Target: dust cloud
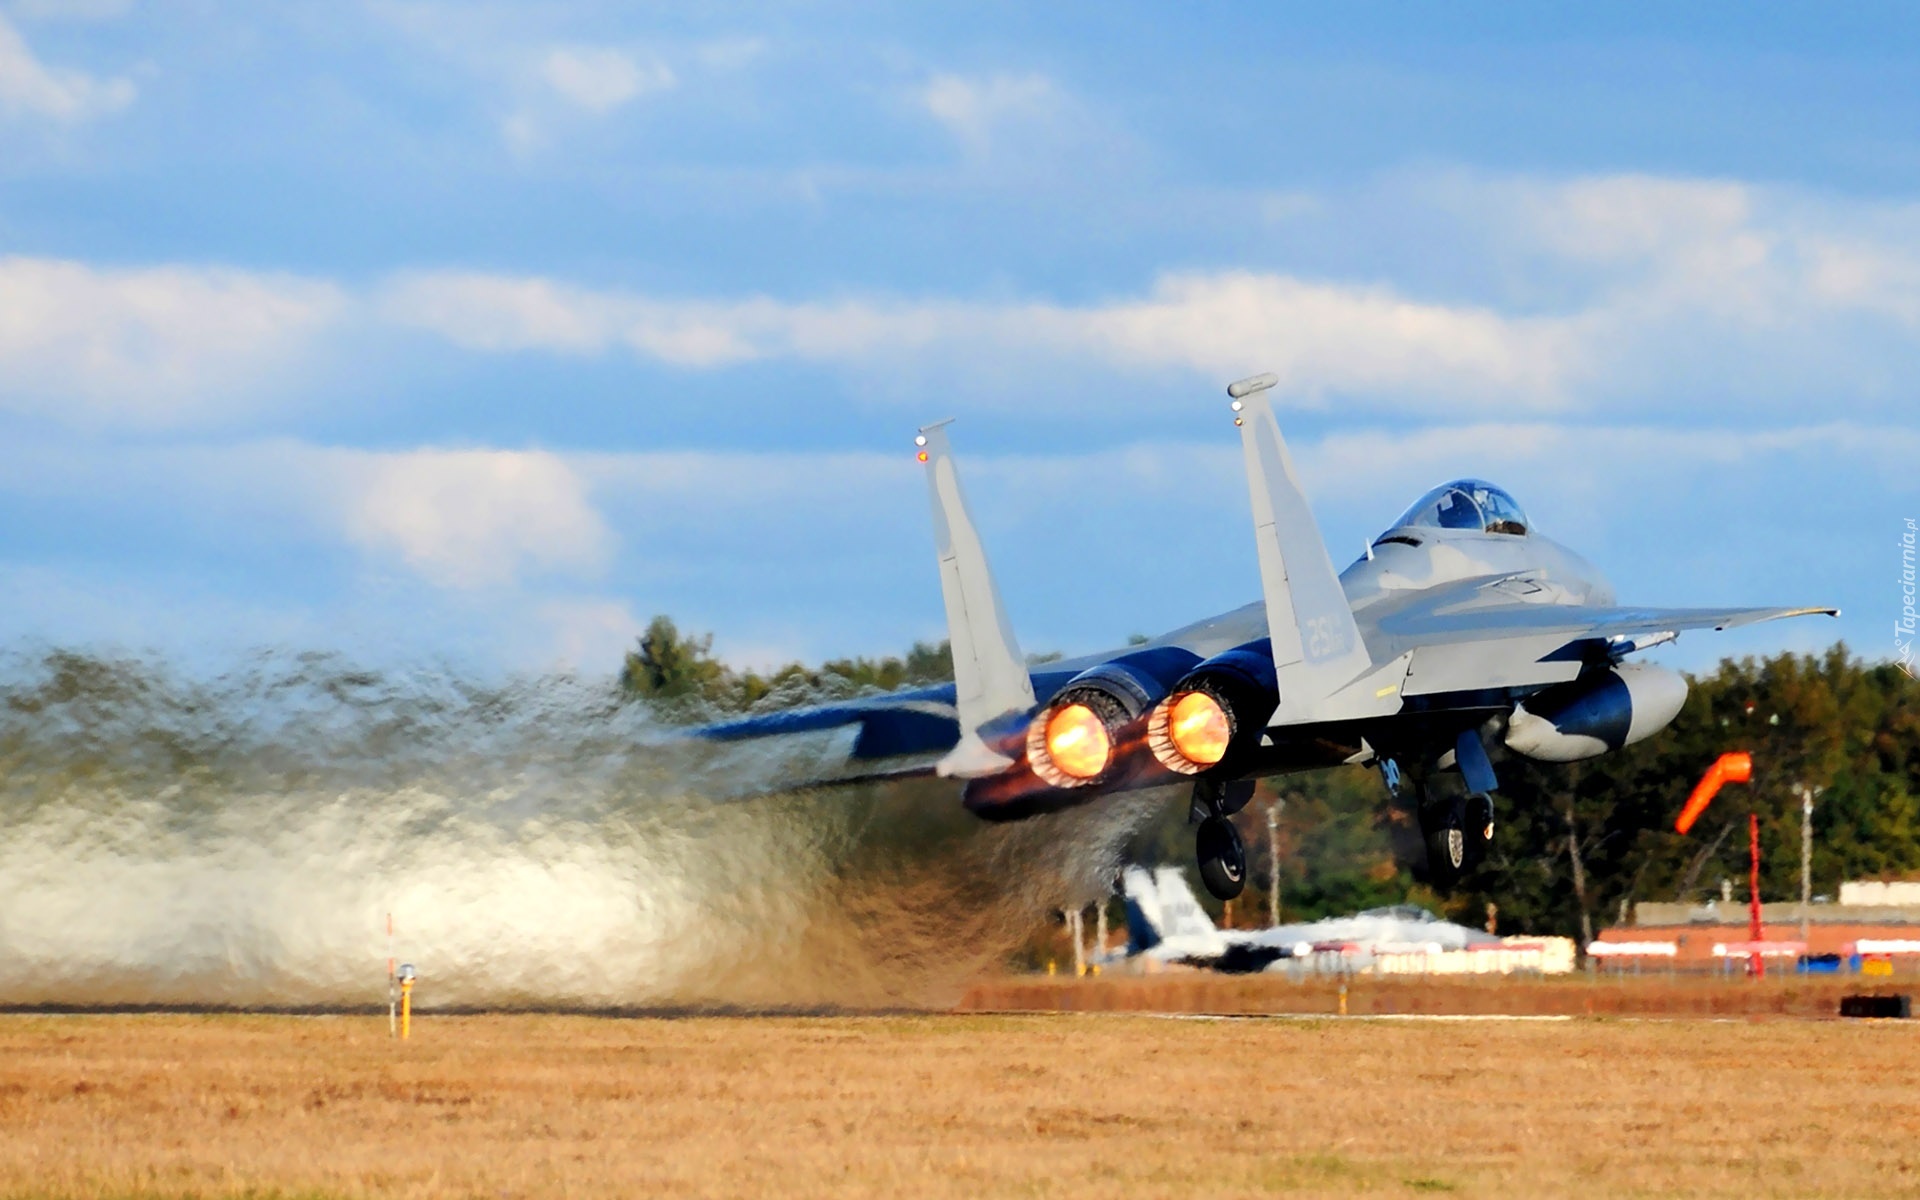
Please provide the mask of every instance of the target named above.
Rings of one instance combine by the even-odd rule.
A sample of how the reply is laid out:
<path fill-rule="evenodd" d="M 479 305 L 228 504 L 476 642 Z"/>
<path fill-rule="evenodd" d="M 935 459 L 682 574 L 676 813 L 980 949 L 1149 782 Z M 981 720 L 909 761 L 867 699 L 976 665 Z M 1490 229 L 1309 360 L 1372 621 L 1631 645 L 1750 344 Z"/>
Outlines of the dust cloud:
<path fill-rule="evenodd" d="M 189 673 L 156 659 L 37 649 L 0 658 L 0 1005 L 364 1006 L 385 1003 L 386 914 L 393 913 L 395 955 L 419 968 L 421 1006 L 809 1008 L 948 1005 L 969 976 L 1000 961 L 1056 907 L 1101 895 L 1125 838 L 1164 798 L 1149 794 L 1010 826 L 983 825 L 961 811 L 953 783 L 932 780 L 817 791 L 780 791 L 784 759 L 758 749 L 681 742 L 601 680 L 550 677 L 482 684 L 449 669 L 365 670 L 335 655 L 265 653 L 220 672 Z"/>

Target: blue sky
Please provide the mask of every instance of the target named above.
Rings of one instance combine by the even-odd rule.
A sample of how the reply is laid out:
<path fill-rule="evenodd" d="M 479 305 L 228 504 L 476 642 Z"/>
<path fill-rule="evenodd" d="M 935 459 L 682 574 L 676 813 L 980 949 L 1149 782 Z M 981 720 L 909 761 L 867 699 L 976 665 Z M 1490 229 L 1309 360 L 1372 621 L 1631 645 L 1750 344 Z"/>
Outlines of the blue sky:
<path fill-rule="evenodd" d="M 652 612 L 671 612 L 739 663 L 894 650 L 942 631 L 913 427 L 947 415 L 1006 599 L 1027 649 L 1090 650 L 1246 601 L 1258 588 L 1225 381 L 1266 369 L 1281 374 L 1281 415 L 1338 561 L 1439 479 L 1474 473 L 1505 482 L 1543 530 L 1589 554 L 1637 604 L 1840 603 L 1845 618 L 1683 639 L 1676 662 L 1846 640 L 1870 658 L 1893 654 L 1901 531 L 1920 510 L 1920 22 L 1906 6 L 1288 6 L 702 5 L 0 1 L 0 640 L 119 646 L 216 661 L 251 646 L 340 647 L 379 661 L 446 657 L 493 669 L 608 668 Z"/>

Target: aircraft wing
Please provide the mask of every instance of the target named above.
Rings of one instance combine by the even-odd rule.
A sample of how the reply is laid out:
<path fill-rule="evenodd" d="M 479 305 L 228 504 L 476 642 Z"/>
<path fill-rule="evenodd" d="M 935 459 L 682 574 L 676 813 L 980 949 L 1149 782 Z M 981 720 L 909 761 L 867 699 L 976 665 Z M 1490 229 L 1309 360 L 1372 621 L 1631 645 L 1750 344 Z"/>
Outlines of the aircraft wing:
<path fill-rule="evenodd" d="M 1537 586 L 1524 577 L 1508 576 L 1463 581 L 1451 587 L 1410 595 L 1406 600 L 1367 614 L 1367 642 L 1381 656 L 1407 662 L 1401 694 L 1407 697 L 1551 684 L 1576 678 L 1584 663 L 1655 645 L 1694 629 L 1727 629 L 1778 618 L 1839 611 L 1831 608 L 1665 608 L 1577 605 L 1518 599 Z"/>
<path fill-rule="evenodd" d="M 1418 599 L 1378 619 L 1377 628 L 1398 652 L 1423 646 L 1496 640 L 1516 636 L 1560 636 L 1568 640 L 1629 638 L 1707 628 L 1722 630 L 1775 619 L 1812 614 L 1838 615 L 1838 609 L 1821 607 L 1769 608 L 1667 608 L 1567 605 L 1547 603 L 1461 603 L 1458 594 L 1451 591 Z M 1484 583 L 1475 590 L 1485 593 L 1489 587 Z"/>
<path fill-rule="evenodd" d="M 744 717 L 702 727 L 692 732 L 695 738 L 718 743 L 757 742 L 784 766 L 782 786 L 793 786 L 934 774 L 935 765 L 961 740 L 952 684 L 907 692 Z"/>
<path fill-rule="evenodd" d="M 749 773 L 775 779 L 779 788 L 945 774 L 940 768 L 962 744 L 962 707 L 956 703 L 956 684 L 945 684 L 736 718 L 689 730 L 692 738 L 713 743 L 750 743 L 772 771 Z M 1084 663 L 1052 663 L 1021 674 L 1026 685 L 1049 693 L 1071 678 Z"/>

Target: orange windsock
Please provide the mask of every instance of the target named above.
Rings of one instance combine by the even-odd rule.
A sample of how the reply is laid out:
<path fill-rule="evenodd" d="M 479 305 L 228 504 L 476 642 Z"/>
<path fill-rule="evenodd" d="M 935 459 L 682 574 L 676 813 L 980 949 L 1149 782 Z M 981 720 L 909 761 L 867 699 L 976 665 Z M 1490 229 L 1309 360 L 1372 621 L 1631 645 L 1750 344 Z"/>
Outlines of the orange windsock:
<path fill-rule="evenodd" d="M 1711 765 L 1691 793 L 1675 825 L 1677 833 L 1686 834 L 1724 784 L 1749 782 L 1751 778 L 1752 760 L 1748 752 L 1731 752 L 1722 755 Z"/>

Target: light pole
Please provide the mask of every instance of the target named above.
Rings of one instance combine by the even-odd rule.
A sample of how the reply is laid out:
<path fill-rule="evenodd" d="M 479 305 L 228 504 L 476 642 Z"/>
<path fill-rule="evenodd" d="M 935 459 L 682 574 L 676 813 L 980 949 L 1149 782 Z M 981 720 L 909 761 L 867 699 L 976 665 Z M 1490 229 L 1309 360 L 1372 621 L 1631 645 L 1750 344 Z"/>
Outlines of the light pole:
<path fill-rule="evenodd" d="M 1284 799 L 1276 799 L 1268 809 L 1266 817 L 1269 836 L 1270 866 L 1269 897 L 1270 927 L 1277 927 L 1280 923 L 1280 901 L 1279 878 L 1280 870 L 1278 828 L 1279 811 L 1284 805 Z"/>
<path fill-rule="evenodd" d="M 1795 790 L 1802 799 L 1801 891 L 1800 904 L 1800 939 L 1804 945 L 1809 939 L 1809 930 L 1811 894 L 1810 877 L 1812 841 L 1811 820 L 1814 799 L 1825 789 L 1821 788 L 1809 788 L 1803 784 L 1795 784 Z"/>

